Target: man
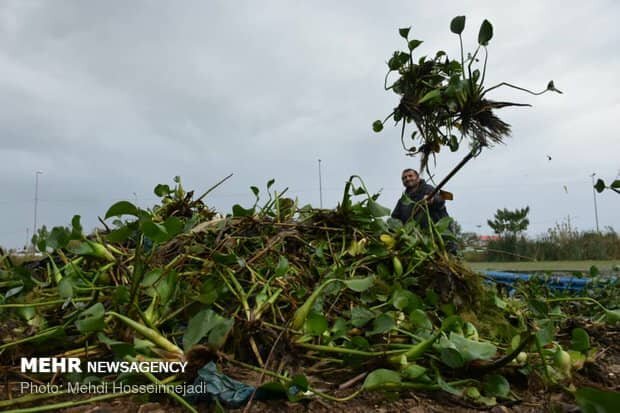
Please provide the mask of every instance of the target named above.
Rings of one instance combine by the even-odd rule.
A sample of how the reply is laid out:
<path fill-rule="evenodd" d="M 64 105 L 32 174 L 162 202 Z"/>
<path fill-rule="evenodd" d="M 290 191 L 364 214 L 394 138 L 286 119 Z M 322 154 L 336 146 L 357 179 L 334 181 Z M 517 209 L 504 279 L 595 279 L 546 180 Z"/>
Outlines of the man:
<path fill-rule="evenodd" d="M 402 173 L 402 181 L 405 188 L 403 196 L 398 202 L 394 210 L 391 214 L 392 218 L 398 219 L 404 223 L 413 218 L 417 220 L 422 228 L 428 227 L 427 217 L 423 208 L 419 208 L 416 216 L 412 218 L 412 212 L 420 202 L 426 201 L 429 211 L 429 215 L 433 222 L 436 222 L 442 218 L 449 216 L 445 205 L 445 201 L 439 193 L 429 199 L 429 195 L 435 189 L 420 178 L 418 172 L 412 169 L 405 169 Z M 411 202 L 407 202 L 406 196 Z"/>

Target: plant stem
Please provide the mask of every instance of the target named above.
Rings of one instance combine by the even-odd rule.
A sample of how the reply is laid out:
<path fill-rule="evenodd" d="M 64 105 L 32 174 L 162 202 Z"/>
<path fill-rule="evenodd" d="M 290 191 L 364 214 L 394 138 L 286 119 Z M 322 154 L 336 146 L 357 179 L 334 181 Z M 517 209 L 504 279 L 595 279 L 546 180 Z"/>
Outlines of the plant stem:
<path fill-rule="evenodd" d="M 49 398 L 61 396 L 67 394 L 67 390 L 62 390 L 64 391 L 36 394 L 32 393 L 15 399 L 9 400 L 4 400 L 0 401 L 0 408 L 12 406 L 19 404 L 28 403 L 39 400 Z"/>
<path fill-rule="evenodd" d="M 4 304 L 0 305 L 0 308 L 19 308 L 36 307 L 43 306 L 60 304 L 64 304 L 67 300 L 63 299 L 61 300 L 55 300 L 44 302 L 24 303 Z M 90 301 L 91 297 L 84 297 L 80 298 L 76 298 L 70 299 L 75 302 L 86 301 Z"/>
<path fill-rule="evenodd" d="M 561 298 L 555 298 L 546 300 L 547 303 L 555 302 L 586 301 L 591 302 L 595 304 L 605 311 L 609 310 L 599 302 L 596 300 L 590 297 L 563 297 Z"/>
<path fill-rule="evenodd" d="M 180 404 L 187 410 L 193 413 L 198 413 L 196 409 L 193 407 L 184 399 L 172 390 L 171 390 L 169 386 L 165 384 L 154 376 L 151 372 L 143 372 L 142 374 L 150 380 L 150 381 L 158 386 L 163 386 L 163 390 L 172 398 Z M 130 356 L 126 356 L 125 360 L 132 362 L 136 361 L 136 359 Z"/>
<path fill-rule="evenodd" d="M 403 353 L 409 348 L 401 350 L 391 350 L 380 352 L 372 352 L 345 348 L 328 346 L 311 344 L 305 343 L 295 343 L 295 346 L 317 351 L 353 355 L 365 357 L 379 357 L 388 355 L 393 354 L 398 354 Z"/>
<path fill-rule="evenodd" d="M 130 392 L 121 392 L 117 393 L 113 393 L 97 396 L 87 399 L 74 401 L 70 401 L 34 407 L 29 408 L 19 409 L 4 411 L 4 413 L 31 413 L 47 411 L 55 411 L 68 408 L 74 407 L 80 405 L 88 404 L 104 400 L 113 399 L 119 397 L 127 396 L 133 394 Z"/>
<path fill-rule="evenodd" d="M 43 338 L 50 336 L 54 334 L 60 330 L 62 330 L 63 327 L 55 326 L 41 332 L 35 335 L 20 339 L 1 345 L 0 346 L 0 351 L 13 346 L 35 340 Z"/>
<path fill-rule="evenodd" d="M 258 372 L 277 378 L 286 382 L 290 382 L 291 378 L 279 374 L 265 369 L 261 368 L 236 360 L 227 358 L 227 360 L 233 364 L 236 364 L 254 371 Z M 327 400 L 338 402 L 343 402 L 348 401 L 352 399 L 361 393 L 363 389 L 359 389 L 352 394 L 343 398 L 338 398 L 322 392 L 308 386 L 308 390 L 318 396 Z"/>
<path fill-rule="evenodd" d="M 135 321 L 125 316 L 109 310 L 107 314 L 111 315 L 123 322 L 128 326 L 156 344 L 161 348 L 172 353 L 174 353 L 182 357 L 184 353 L 180 348 L 171 342 L 159 332 Z"/>
<path fill-rule="evenodd" d="M 538 338 L 539 337 L 535 337 L 535 342 L 537 350 L 541 358 L 541 361 L 543 368 L 544 375 L 547 381 L 547 384 L 552 382 L 552 381 L 547 368 L 547 364 L 543 354 L 542 347 Z"/>

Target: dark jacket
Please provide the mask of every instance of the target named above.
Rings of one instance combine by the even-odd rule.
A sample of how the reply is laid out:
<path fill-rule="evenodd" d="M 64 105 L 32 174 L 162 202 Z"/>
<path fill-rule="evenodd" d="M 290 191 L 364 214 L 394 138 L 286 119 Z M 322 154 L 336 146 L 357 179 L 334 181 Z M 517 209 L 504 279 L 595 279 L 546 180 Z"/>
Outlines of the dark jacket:
<path fill-rule="evenodd" d="M 399 219 L 404 223 L 410 219 L 413 210 L 418 202 L 422 201 L 425 195 L 430 194 L 435 188 L 427 183 L 423 180 L 421 180 L 416 190 L 409 192 L 405 191 L 399 200 L 394 210 L 391 214 L 392 218 Z M 433 198 L 433 202 L 429 204 L 429 214 L 433 222 L 436 222 L 442 218 L 449 216 L 445 205 L 445 201 L 438 192 Z M 423 209 L 420 209 L 415 218 L 420 224 L 425 229 L 428 225 L 426 214 Z"/>

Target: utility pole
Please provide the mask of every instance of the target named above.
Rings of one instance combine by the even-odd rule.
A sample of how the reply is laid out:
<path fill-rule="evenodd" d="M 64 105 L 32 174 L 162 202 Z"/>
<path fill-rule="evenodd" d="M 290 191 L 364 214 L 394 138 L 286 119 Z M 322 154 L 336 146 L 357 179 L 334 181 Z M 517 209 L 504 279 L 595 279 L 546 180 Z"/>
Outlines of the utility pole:
<path fill-rule="evenodd" d="M 33 232 L 33 236 L 36 235 L 37 229 L 37 221 L 38 199 L 38 191 L 39 175 L 43 174 L 43 172 L 41 171 L 36 171 L 35 174 L 35 186 L 34 207 L 34 217 Z"/>
<path fill-rule="evenodd" d="M 318 165 L 319 183 L 320 207 L 322 210 L 323 206 L 322 185 L 322 178 L 321 163 L 321 159 L 318 159 Z"/>
<path fill-rule="evenodd" d="M 600 232 L 599 227 L 597 204 L 596 191 L 594 186 L 595 184 L 594 178 L 596 174 L 597 173 L 593 173 L 591 174 L 592 186 L 593 195 L 594 207 L 595 216 L 596 230 L 598 232 Z"/>

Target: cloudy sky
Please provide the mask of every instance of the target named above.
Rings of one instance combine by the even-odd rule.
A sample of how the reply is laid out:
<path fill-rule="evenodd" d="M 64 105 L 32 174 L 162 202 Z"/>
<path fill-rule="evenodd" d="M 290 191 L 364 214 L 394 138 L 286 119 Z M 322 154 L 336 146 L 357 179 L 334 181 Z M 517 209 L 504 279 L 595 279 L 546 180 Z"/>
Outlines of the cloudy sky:
<path fill-rule="evenodd" d="M 269 179 L 303 203 L 319 204 L 318 159 L 322 160 L 324 207 L 335 207 L 348 176 L 359 173 L 372 191 L 382 190 L 380 201 L 391 208 L 401 193 L 400 170 L 418 166 L 418 160 L 404 156 L 397 128 L 388 127 L 379 135 L 371 131 L 372 120 L 386 116 L 397 103 L 396 96 L 382 90 L 388 55 L 404 45 L 396 29 L 412 25 L 410 37 L 425 40 L 417 55 L 432 54 L 440 48 L 457 57 L 458 39 L 448 31 L 451 17 L 466 14 L 465 49 L 474 50 L 480 23 L 485 17 L 492 22 L 496 33 L 489 46 L 488 85 L 503 81 L 542 90 L 551 78 L 564 95 L 548 94 L 536 97 L 501 88 L 493 98 L 533 104 L 532 108 L 505 109 L 498 114 L 513 126 L 513 137 L 469 163 L 446 187 L 456 196 L 447 208 L 465 230 L 490 233 L 485 221 L 499 208 L 531 207 L 529 234 L 535 235 L 568 218 L 582 231 L 595 227 L 591 173 L 610 181 L 620 173 L 619 143 L 616 121 L 620 113 L 617 76 L 620 71 L 620 4 L 613 1 L 536 1 L 514 2 L 480 1 L 390 1 L 234 2 L 224 1 L 0 1 L 0 246 L 21 247 L 33 225 L 35 171 L 40 171 L 38 224 L 67 225 L 73 214 L 80 214 L 86 227 L 91 229 L 114 201 L 126 199 L 145 207 L 154 203 L 153 187 L 180 175 L 186 187 L 201 192 L 232 172 L 234 176 L 205 200 L 224 213 L 235 203 L 251 203 L 250 185 L 264 186 Z M 599 226 L 620 228 L 619 196 L 608 192 L 598 195 Z M 441 153 L 434 171 L 440 179 L 466 154 Z"/>

